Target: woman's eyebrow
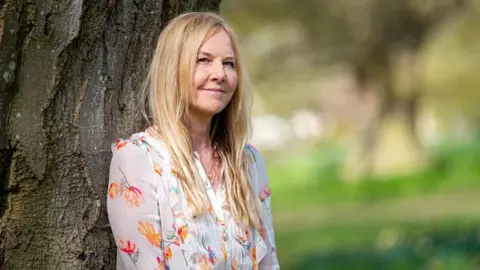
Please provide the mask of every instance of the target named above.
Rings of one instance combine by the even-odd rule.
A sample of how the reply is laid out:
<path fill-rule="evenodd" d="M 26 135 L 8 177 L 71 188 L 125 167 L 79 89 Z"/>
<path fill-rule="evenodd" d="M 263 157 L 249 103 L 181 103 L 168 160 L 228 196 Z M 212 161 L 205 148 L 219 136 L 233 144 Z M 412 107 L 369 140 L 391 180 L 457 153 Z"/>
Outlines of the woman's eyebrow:
<path fill-rule="evenodd" d="M 201 54 L 211 58 L 215 58 L 214 55 L 213 55 L 210 53 L 204 51 L 200 51 L 199 54 L 199 55 Z M 223 59 L 226 60 L 235 60 L 235 57 L 232 55 L 228 55 Z"/>

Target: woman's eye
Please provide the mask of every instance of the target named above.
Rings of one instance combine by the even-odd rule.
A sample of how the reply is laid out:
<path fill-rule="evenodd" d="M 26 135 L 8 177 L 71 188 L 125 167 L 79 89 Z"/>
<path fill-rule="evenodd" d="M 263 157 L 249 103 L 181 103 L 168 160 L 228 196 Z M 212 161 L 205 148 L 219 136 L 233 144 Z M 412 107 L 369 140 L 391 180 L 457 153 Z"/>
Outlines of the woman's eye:
<path fill-rule="evenodd" d="M 197 63 L 208 63 L 211 61 L 207 58 L 199 58 L 197 61 Z"/>
<path fill-rule="evenodd" d="M 226 65 L 230 67 L 231 68 L 235 68 L 235 63 L 230 61 L 226 62 L 223 64 Z"/>

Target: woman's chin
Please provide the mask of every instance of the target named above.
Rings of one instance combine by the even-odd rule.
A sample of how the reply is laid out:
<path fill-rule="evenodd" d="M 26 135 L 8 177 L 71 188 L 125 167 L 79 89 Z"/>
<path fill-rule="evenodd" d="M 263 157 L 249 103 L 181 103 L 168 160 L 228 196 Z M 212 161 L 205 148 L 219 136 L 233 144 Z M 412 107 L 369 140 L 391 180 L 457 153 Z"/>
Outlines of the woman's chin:
<path fill-rule="evenodd" d="M 213 103 L 213 102 L 209 104 L 205 104 L 204 106 L 199 106 L 194 108 L 195 111 L 203 115 L 212 117 L 217 114 L 221 112 L 225 109 L 226 105 L 226 104 L 217 103 Z"/>

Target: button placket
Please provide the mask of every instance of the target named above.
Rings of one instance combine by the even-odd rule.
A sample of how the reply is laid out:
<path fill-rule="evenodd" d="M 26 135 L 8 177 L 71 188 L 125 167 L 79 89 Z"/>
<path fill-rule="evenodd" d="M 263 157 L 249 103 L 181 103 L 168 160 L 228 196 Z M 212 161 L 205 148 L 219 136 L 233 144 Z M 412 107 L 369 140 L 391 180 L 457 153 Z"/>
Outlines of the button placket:
<path fill-rule="evenodd" d="M 217 196 L 214 192 L 208 177 L 205 170 L 198 157 L 198 153 L 194 153 L 194 159 L 196 165 L 199 170 L 200 176 L 204 182 L 207 194 L 210 201 L 212 205 L 214 214 L 215 214 L 217 223 L 222 229 L 222 238 L 225 244 L 226 248 L 227 256 L 227 260 L 226 265 L 227 269 L 231 269 L 232 261 L 231 241 L 229 241 L 228 232 L 228 226 L 225 222 L 225 216 L 222 211 L 220 202 L 218 200 Z"/>

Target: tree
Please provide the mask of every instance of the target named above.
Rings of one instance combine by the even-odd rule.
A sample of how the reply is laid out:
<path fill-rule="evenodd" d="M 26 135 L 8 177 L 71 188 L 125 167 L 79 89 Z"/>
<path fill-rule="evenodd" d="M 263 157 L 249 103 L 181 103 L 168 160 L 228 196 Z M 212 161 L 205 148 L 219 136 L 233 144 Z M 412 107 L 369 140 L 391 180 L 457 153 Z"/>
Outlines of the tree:
<path fill-rule="evenodd" d="M 7 0 L 0 3 L 0 68 L 2 76 L 0 80 L 0 215 L 0 269 L 113 269 L 115 262 L 114 242 L 111 236 L 105 206 L 109 161 L 111 157 L 110 144 L 118 136 L 126 136 L 141 127 L 136 100 L 140 86 L 160 31 L 168 20 L 182 12 L 194 10 L 218 10 L 220 0 L 141 0 L 129 1 L 107 0 L 97 1 Z"/>
<path fill-rule="evenodd" d="M 411 155 L 407 154 L 403 155 L 410 162 L 409 167 L 423 162 L 422 148 L 416 136 L 416 122 L 421 99 L 425 92 L 419 78 L 420 55 L 433 32 L 447 23 L 454 17 L 473 9 L 476 1 L 468 0 L 370 0 L 314 1 L 305 0 L 291 1 L 276 0 L 274 5 L 268 1 L 252 1 L 244 0 L 241 5 L 230 3 L 230 9 L 236 13 L 231 15 L 232 21 L 244 22 L 245 18 L 261 12 L 255 19 L 271 25 L 293 25 L 297 30 L 299 38 L 294 46 L 290 46 L 292 37 L 278 33 L 271 35 L 280 37 L 271 44 L 274 49 L 267 52 L 262 60 L 257 61 L 256 68 L 261 73 L 258 77 L 266 77 L 266 74 L 277 74 L 265 80 L 279 81 L 283 84 L 282 77 L 291 80 L 295 73 L 307 73 L 309 69 L 315 68 L 319 69 L 339 64 L 348 66 L 356 83 L 359 96 L 375 95 L 379 101 L 377 113 L 359 128 L 360 148 L 358 156 L 354 158 L 359 165 L 351 175 L 360 176 L 375 174 L 383 160 L 381 156 L 384 152 L 393 157 L 391 149 L 385 149 L 381 142 L 384 135 L 385 126 L 402 126 L 396 133 L 401 133 L 411 151 Z M 308 60 L 304 68 L 293 65 L 287 60 L 300 57 Z M 255 27 L 262 24 L 245 24 L 244 32 L 255 31 Z M 272 86 L 269 95 L 277 94 L 279 90 Z M 255 49 L 263 47 L 256 43 Z M 292 99 L 291 95 L 284 95 L 288 98 Z"/>

